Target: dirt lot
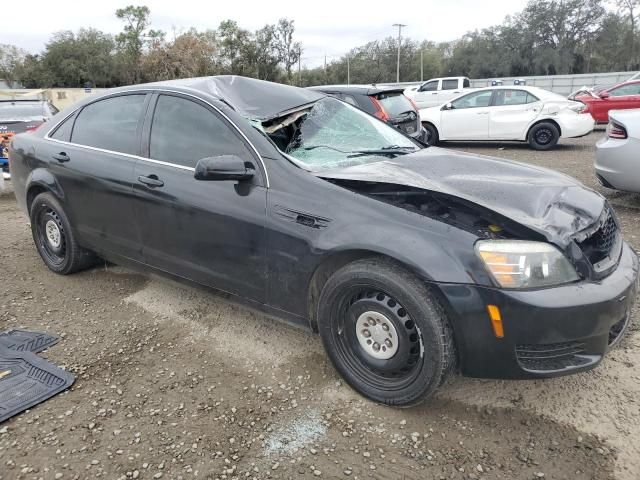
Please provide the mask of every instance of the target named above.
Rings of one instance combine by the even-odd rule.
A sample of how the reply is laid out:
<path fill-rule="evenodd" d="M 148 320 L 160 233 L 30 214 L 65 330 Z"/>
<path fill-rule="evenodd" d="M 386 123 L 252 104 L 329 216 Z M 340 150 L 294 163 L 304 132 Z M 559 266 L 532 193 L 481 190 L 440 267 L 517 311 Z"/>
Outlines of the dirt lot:
<path fill-rule="evenodd" d="M 236 478 L 511 479 L 605 479 L 632 480 L 640 479 L 640 333 L 635 329 L 596 371 L 560 379 L 530 382 L 482 381 L 454 376 L 428 404 L 402 410 L 381 407 L 364 400 L 341 381 L 325 357 L 318 338 L 255 313 L 208 292 L 187 288 L 162 279 L 145 277 L 119 267 L 105 266 L 63 278 L 47 271 L 33 248 L 26 218 L 17 209 L 11 190 L 0 196 L 0 331 L 16 326 L 53 331 L 65 337 L 44 355 L 79 376 L 72 389 L 0 425 L 0 479 L 169 478 L 231 479 Z M 595 143 L 602 131 L 585 138 L 567 141 L 553 152 L 534 152 L 518 144 L 494 145 L 458 144 L 452 148 L 510 158 L 558 169 L 597 189 L 592 170 Z M 640 196 L 603 191 L 616 207 L 628 242 L 640 249 Z"/>

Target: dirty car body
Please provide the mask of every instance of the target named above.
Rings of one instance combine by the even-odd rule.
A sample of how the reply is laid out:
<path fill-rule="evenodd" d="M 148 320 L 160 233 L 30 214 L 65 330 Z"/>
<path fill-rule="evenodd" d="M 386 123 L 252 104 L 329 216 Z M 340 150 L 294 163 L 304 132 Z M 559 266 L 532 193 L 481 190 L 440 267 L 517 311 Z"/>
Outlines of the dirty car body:
<path fill-rule="evenodd" d="M 320 333 L 334 366 L 356 390 L 379 402 L 405 405 L 417 402 L 436 389 L 456 363 L 465 375 L 492 378 L 540 378 L 594 368 L 625 330 L 639 269 L 636 255 L 622 239 L 615 215 L 602 196 L 560 173 L 513 162 L 419 145 L 383 122 L 339 100 L 312 91 L 239 77 L 215 77 L 124 87 L 80 103 L 54 118 L 49 128 L 13 138 L 11 164 L 18 204 L 30 215 L 35 244 L 48 267 L 62 274 L 77 270 L 92 254 L 119 263 L 224 291 L 265 312 Z M 135 117 L 127 131 L 136 133 L 125 146 L 86 145 L 94 140 L 85 133 L 100 102 L 120 102 L 117 129 L 125 110 Z M 224 133 L 212 146 L 202 145 L 202 121 L 194 122 L 187 114 L 197 107 Z M 171 149 L 162 148 L 164 127 L 172 131 Z M 111 124 L 106 120 L 97 141 L 105 141 Z M 68 267 L 76 251 L 85 255 Z"/>

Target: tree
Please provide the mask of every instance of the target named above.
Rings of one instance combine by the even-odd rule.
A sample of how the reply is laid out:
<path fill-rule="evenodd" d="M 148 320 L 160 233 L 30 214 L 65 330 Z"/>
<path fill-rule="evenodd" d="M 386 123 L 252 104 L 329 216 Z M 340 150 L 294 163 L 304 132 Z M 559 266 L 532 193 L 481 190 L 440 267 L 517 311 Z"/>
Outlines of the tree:
<path fill-rule="evenodd" d="M 276 28 L 275 29 L 275 37 L 277 40 L 276 48 L 279 54 L 279 59 L 285 69 L 287 80 L 289 84 L 293 84 L 292 68 L 299 60 L 302 50 L 301 43 L 293 41 L 293 35 L 295 31 L 294 21 L 283 18 L 278 21 Z"/>
<path fill-rule="evenodd" d="M 13 45 L 4 44 L 0 44 L 0 79 L 4 81 L 9 88 L 13 88 L 17 80 L 18 71 L 21 63 L 23 62 L 26 55 L 25 51 Z"/>
<path fill-rule="evenodd" d="M 141 71 L 140 64 L 143 50 L 147 42 L 156 39 L 162 39 L 165 33 L 147 28 L 150 26 L 150 9 L 146 6 L 136 6 L 130 5 L 124 8 L 116 10 L 116 17 L 126 23 L 125 24 L 123 31 L 115 37 L 120 55 L 120 61 L 121 73 L 126 83 L 139 83 L 141 76 Z"/>
<path fill-rule="evenodd" d="M 632 69 L 639 68 L 639 63 L 636 52 L 637 52 L 636 45 L 637 41 L 636 34 L 636 13 L 640 7 L 640 0 L 614 0 L 620 11 L 625 12 L 628 16 L 630 24 L 630 30 L 627 36 L 626 41 L 630 48 L 629 57 L 627 64 L 627 68 Z"/>

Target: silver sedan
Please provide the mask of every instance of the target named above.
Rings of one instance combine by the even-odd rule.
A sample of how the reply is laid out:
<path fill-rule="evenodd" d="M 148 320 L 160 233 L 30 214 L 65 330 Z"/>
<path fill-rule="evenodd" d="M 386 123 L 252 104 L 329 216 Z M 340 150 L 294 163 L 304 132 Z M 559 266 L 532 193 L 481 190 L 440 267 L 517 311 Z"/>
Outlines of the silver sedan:
<path fill-rule="evenodd" d="M 632 192 L 640 192 L 640 109 L 632 109 L 628 110 L 609 111 L 610 120 L 607 130 L 607 136 L 597 143 L 597 155 L 595 165 L 596 175 L 601 184 L 608 188 Z"/>

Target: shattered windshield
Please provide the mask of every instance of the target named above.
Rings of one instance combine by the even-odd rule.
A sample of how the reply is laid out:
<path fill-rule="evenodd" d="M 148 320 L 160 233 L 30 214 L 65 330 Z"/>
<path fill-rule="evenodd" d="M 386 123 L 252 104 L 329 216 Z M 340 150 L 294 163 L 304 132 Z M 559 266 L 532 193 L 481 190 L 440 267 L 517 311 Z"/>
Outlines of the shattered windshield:
<path fill-rule="evenodd" d="M 392 127 L 350 105 L 330 97 L 326 97 L 318 101 L 309 109 L 303 112 L 298 112 L 286 119 L 281 119 L 280 124 L 266 128 L 273 141 L 286 153 L 303 164 L 304 168 L 315 171 L 339 168 L 374 162 L 419 150 L 418 145 Z"/>

